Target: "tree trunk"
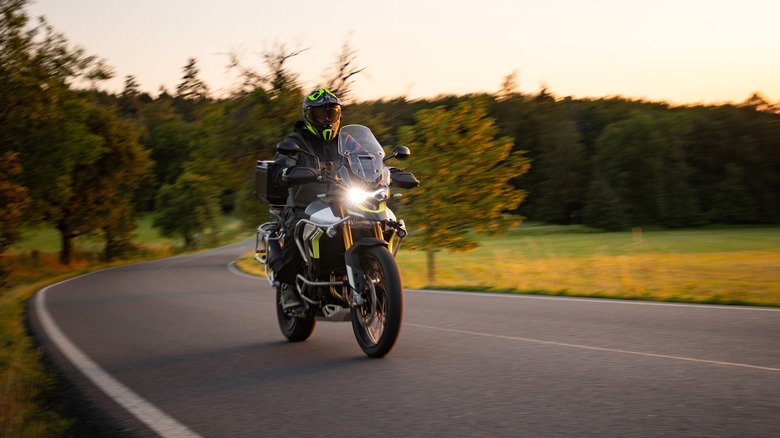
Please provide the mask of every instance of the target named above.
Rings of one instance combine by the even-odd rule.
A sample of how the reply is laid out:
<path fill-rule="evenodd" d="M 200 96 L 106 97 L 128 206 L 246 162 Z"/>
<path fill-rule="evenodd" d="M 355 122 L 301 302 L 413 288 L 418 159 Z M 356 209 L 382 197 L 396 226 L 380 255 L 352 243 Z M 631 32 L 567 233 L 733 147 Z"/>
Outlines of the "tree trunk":
<path fill-rule="evenodd" d="M 107 261 L 112 261 L 116 257 L 122 255 L 127 249 L 128 244 L 127 239 L 115 233 L 114 230 L 109 229 L 105 229 L 105 235 L 104 258 Z"/>
<path fill-rule="evenodd" d="M 435 251 L 429 250 L 426 252 L 427 256 L 427 262 L 428 286 L 435 286 L 435 261 L 434 259 L 435 255 Z"/>
<path fill-rule="evenodd" d="M 60 263 L 64 265 L 70 265 L 72 260 L 73 248 L 73 235 L 71 232 L 60 229 L 61 241 L 61 249 L 59 259 Z"/>

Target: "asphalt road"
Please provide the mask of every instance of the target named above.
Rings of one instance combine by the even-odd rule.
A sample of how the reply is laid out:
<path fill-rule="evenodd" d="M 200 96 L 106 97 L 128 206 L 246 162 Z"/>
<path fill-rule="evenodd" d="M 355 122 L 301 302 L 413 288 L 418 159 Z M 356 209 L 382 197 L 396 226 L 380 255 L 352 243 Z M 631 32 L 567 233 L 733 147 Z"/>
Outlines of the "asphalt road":
<path fill-rule="evenodd" d="M 780 437 L 780 309 L 689 305 L 406 290 L 403 329 L 394 349 L 383 359 L 367 359 L 355 341 L 350 323 L 319 322 L 313 336 L 304 343 L 287 343 L 277 328 L 272 291 L 264 280 L 245 276 L 229 270 L 229 263 L 250 248 L 244 243 L 213 251 L 103 270 L 43 289 L 30 303 L 30 324 L 46 355 L 70 382 L 68 391 L 80 394 L 96 421 L 92 428 L 102 427 L 111 436 L 186 436 L 225 437 L 298 436 L 469 437 L 482 436 L 549 437 Z"/>

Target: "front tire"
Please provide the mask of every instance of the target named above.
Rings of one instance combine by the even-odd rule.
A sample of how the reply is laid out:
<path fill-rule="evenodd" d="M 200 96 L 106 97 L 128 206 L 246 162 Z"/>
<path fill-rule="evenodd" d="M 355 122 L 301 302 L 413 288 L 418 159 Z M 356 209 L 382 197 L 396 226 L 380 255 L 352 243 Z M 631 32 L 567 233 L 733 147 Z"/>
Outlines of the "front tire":
<path fill-rule="evenodd" d="M 381 246 L 373 246 L 365 249 L 361 257 L 361 262 L 365 278 L 365 286 L 360 295 L 367 301 L 363 305 L 352 307 L 352 320 L 353 330 L 359 345 L 366 355 L 373 358 L 380 358 L 387 354 L 393 347 L 399 334 L 402 320 L 403 308 L 403 288 L 399 271 L 394 258 L 386 248 Z"/>
<path fill-rule="evenodd" d="M 277 317 L 280 329 L 283 335 L 291 342 L 299 342 L 304 341 L 310 337 L 314 330 L 316 322 L 312 316 L 302 318 L 294 317 L 289 317 L 282 308 L 281 303 L 281 286 L 276 286 L 276 301 Z"/>

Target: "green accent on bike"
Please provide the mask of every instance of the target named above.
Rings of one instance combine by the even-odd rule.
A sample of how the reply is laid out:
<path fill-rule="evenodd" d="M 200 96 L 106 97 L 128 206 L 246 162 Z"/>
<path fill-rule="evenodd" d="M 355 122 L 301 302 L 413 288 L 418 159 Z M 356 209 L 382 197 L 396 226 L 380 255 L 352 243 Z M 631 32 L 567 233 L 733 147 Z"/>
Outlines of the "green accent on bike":
<path fill-rule="evenodd" d="M 358 206 L 359 210 L 372 213 L 380 213 L 385 211 L 386 207 L 386 202 L 381 202 L 376 210 L 373 210 L 362 205 Z"/>
<path fill-rule="evenodd" d="M 312 241 L 312 256 L 315 260 L 320 258 L 320 244 L 319 246 L 321 236 L 323 235 L 322 231 L 320 230 L 313 236 Z"/>

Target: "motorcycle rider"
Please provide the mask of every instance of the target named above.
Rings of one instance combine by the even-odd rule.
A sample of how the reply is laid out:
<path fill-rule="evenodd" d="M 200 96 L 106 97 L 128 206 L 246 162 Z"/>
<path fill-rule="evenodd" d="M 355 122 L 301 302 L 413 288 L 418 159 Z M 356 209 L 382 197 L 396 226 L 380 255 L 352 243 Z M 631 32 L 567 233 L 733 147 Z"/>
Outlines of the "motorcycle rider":
<path fill-rule="evenodd" d="M 278 144 L 272 176 L 278 185 L 288 187 L 288 198 L 283 212 L 284 226 L 287 243 L 282 248 L 282 264 L 275 276 L 281 284 L 282 308 L 286 310 L 294 310 L 303 306 L 295 285 L 297 271 L 303 260 L 292 238 L 296 225 L 301 218 L 305 217 L 305 207 L 314 200 L 322 190 L 322 184 L 318 182 L 289 186 L 284 178 L 294 167 L 308 167 L 319 171 L 319 164 L 334 161 L 338 158 L 338 135 L 341 119 L 341 103 L 338 97 L 326 88 L 319 88 L 305 97 L 302 106 L 302 119 L 295 123 L 293 132 Z M 294 152 L 295 144 L 299 150 Z"/>

